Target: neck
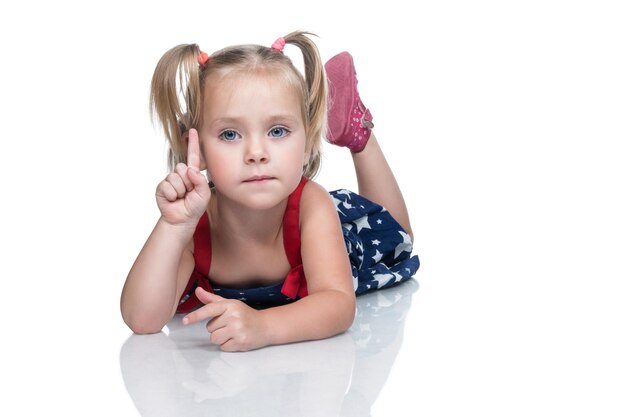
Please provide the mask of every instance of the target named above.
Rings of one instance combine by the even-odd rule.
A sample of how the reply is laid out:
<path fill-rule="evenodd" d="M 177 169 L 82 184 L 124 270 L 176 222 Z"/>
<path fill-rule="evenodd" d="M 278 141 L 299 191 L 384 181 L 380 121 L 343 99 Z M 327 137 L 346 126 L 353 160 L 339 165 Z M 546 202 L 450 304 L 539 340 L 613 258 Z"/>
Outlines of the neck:
<path fill-rule="evenodd" d="M 223 198 L 219 198 L 219 192 L 212 198 L 209 209 L 209 217 L 212 233 L 217 232 L 224 236 L 243 238 L 259 242 L 270 242 L 275 241 L 278 237 L 282 228 L 282 224 L 287 204 L 287 199 L 271 209 L 263 210 L 253 210 L 231 202 Z"/>

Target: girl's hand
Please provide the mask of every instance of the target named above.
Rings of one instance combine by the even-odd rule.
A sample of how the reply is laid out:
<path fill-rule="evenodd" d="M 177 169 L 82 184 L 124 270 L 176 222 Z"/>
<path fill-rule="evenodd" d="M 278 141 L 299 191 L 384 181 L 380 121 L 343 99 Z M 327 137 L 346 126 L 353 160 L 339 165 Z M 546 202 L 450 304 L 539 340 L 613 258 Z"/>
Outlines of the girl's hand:
<path fill-rule="evenodd" d="M 190 324 L 210 318 L 206 326 L 211 335 L 210 339 L 212 343 L 219 345 L 222 351 L 248 351 L 268 345 L 266 326 L 262 313 L 237 300 L 226 299 L 198 287 L 195 292 L 199 300 L 206 305 L 183 317 L 183 324 Z"/>
<path fill-rule="evenodd" d="M 156 192 L 157 204 L 164 220 L 169 223 L 174 225 L 189 224 L 192 228 L 196 226 L 200 218 L 207 208 L 211 196 L 211 192 L 206 179 L 199 171 L 200 161 L 199 139 L 196 129 L 189 130 L 187 164 L 180 163 L 176 166 L 174 172 L 170 173 L 157 187 Z"/>

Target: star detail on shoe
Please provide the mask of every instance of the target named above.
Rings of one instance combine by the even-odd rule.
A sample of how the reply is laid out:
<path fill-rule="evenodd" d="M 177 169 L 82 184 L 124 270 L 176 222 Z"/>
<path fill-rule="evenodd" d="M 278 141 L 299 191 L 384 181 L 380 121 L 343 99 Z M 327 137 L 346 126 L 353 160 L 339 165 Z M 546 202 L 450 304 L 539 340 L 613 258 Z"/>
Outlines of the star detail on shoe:
<path fill-rule="evenodd" d="M 371 229 L 371 227 L 368 221 L 368 216 L 364 216 L 354 221 L 355 226 L 356 224 L 357 229 L 357 233 L 359 233 L 363 228 Z"/>
<path fill-rule="evenodd" d="M 398 231 L 402 237 L 404 241 L 397 245 L 395 249 L 394 258 L 398 258 L 399 255 L 403 252 L 409 252 L 409 255 L 412 251 L 412 242 L 410 236 L 406 233 L 402 231 Z"/>

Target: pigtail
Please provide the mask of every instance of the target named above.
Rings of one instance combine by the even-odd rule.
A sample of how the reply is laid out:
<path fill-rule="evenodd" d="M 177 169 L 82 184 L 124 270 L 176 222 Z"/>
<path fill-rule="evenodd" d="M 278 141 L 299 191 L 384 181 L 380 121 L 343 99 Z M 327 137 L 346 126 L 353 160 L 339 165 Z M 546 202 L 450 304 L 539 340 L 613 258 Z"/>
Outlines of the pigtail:
<path fill-rule="evenodd" d="M 150 112 L 153 120 L 161 125 L 169 143 L 168 162 L 169 169 L 173 170 L 176 165 L 181 162 L 186 163 L 186 145 L 182 135 L 189 130 L 198 126 L 200 114 L 200 98 L 201 94 L 200 77 L 200 70 L 197 59 L 200 50 L 198 46 L 194 44 L 176 46 L 165 53 L 159 61 L 155 69 L 151 83 L 150 102 Z"/>
<path fill-rule="evenodd" d="M 305 74 L 305 79 L 308 91 L 306 99 L 307 103 L 307 114 L 309 130 L 307 136 L 315 139 L 308 141 L 307 151 L 310 155 L 309 163 L 305 167 L 304 175 L 309 178 L 315 176 L 319 170 L 321 158 L 321 137 L 326 134 L 327 109 L 327 84 L 323 64 L 317 47 L 313 41 L 306 35 L 313 35 L 306 32 L 297 31 L 289 34 L 284 37 L 285 43 L 297 46 L 302 51 Z"/>

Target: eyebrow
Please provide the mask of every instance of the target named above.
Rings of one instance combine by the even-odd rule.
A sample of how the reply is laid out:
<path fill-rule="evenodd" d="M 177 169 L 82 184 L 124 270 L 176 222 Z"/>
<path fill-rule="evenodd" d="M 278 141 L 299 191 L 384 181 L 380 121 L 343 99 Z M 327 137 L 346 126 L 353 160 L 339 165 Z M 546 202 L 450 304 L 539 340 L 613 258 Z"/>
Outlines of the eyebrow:
<path fill-rule="evenodd" d="M 267 117 L 264 121 L 269 124 L 282 122 L 291 123 L 296 123 L 301 119 L 298 116 L 289 114 L 276 114 Z M 233 124 L 241 122 L 246 117 L 238 117 L 234 116 L 232 117 L 222 117 L 211 120 L 209 124 L 214 124 L 218 123 L 223 124 Z"/>

